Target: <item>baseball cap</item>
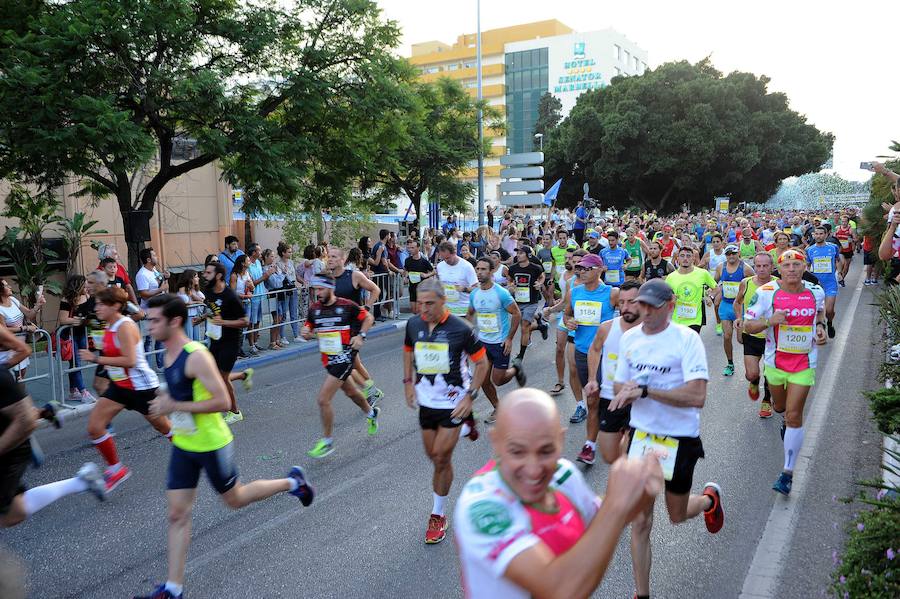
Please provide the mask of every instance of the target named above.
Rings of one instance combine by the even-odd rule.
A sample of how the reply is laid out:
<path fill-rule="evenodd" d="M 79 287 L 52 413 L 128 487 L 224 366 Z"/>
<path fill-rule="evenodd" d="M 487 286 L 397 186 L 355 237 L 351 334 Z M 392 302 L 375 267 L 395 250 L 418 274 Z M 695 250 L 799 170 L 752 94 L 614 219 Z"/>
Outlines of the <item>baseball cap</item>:
<path fill-rule="evenodd" d="M 730 244 L 726 246 L 724 251 L 726 254 L 731 253 L 735 253 L 739 252 L 739 248 L 736 245 Z"/>
<path fill-rule="evenodd" d="M 594 231 L 593 231 L 589 233 L 589 238 L 599 239 L 600 235 L 598 232 Z"/>
<path fill-rule="evenodd" d="M 520 252 L 524 253 L 528 256 L 532 256 L 532 249 L 531 247 L 527 245 L 523 245 L 523 246 L 517 248 L 515 252 Z"/>
<path fill-rule="evenodd" d="M 587 268 L 604 267 L 605 265 L 602 259 L 598 256 L 594 254 L 589 254 L 581 258 L 580 265 L 583 267 Z"/>
<path fill-rule="evenodd" d="M 674 291 L 663 279 L 653 279 L 641 285 L 636 301 L 650 305 L 654 307 L 659 308 L 674 297 Z"/>

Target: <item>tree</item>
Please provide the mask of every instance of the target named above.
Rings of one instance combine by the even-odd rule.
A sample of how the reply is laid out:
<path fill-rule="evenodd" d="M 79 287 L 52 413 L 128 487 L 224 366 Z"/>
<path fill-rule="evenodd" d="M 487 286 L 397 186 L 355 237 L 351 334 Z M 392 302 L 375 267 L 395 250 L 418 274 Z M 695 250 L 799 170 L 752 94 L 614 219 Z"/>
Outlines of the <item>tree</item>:
<path fill-rule="evenodd" d="M 834 136 L 821 132 L 790 108 L 785 94 L 767 92 L 768 78 L 736 71 L 724 77 L 706 60 L 693 65 L 685 61 L 665 64 L 640 76 L 614 77 L 608 87 L 583 93 L 557 131 L 558 144 L 551 144 L 552 163 L 566 165 L 568 171 L 587 180 L 603 205 L 672 211 L 687 203 L 694 208 L 711 205 L 715 196 L 728 195 L 741 202 L 763 202 L 773 194 L 783 179 L 815 170 L 829 158 Z"/>
<path fill-rule="evenodd" d="M 456 80 L 442 78 L 432 83 L 413 83 L 410 87 L 410 110 L 403 114 L 401 127 L 405 134 L 390 165 L 365 182 L 366 186 L 376 186 L 383 197 L 394 197 L 403 194 L 411 201 L 418 220 L 421 213 L 421 202 L 423 194 L 428 191 L 431 197 L 438 197 L 443 209 L 460 210 L 470 201 L 474 188 L 472 184 L 459 180 L 463 173 L 478 156 L 479 149 L 477 125 L 478 104 Z M 498 112 L 483 102 L 483 117 L 488 127 L 497 130 L 502 130 Z M 490 149 L 491 139 L 486 136 L 480 151 L 486 154 Z"/>
<path fill-rule="evenodd" d="M 6 207 L 1 216 L 18 220 L 18 226 L 7 227 L 0 243 L 5 259 L 12 263 L 20 293 L 29 305 L 34 305 L 39 287 L 44 286 L 50 291 L 57 293 L 61 290 L 58 284 L 49 280 L 50 268 L 46 258 L 56 258 L 57 254 L 53 250 L 44 247 L 44 236 L 50 228 L 62 220 L 58 215 L 61 204 L 60 199 L 51 191 L 45 190 L 33 193 L 21 184 L 14 183 L 5 200 Z"/>
<path fill-rule="evenodd" d="M 539 99 L 537 119 L 534 126 L 533 133 L 543 135 L 543 143 L 546 144 L 549 140 L 562 120 L 562 103 L 558 98 L 549 92 L 545 92 Z M 535 140 L 534 150 L 538 150 L 541 147 L 539 142 Z"/>
<path fill-rule="evenodd" d="M 131 215 L 138 211 L 151 214 L 164 185 L 192 170 L 219 160 L 229 180 L 246 188 L 245 210 L 250 213 L 289 206 L 308 183 L 310 157 L 321 148 L 313 133 L 329 120 L 335 106 L 387 86 L 406 67 L 390 52 L 400 39 L 395 23 L 383 21 L 373 0 L 300 0 L 290 3 L 248 3 L 231 0 L 174 0 L 138 3 L 129 0 L 75 0 L 29 3 L 30 9 L 6 13 L 0 51 L 0 174 L 52 188 L 72 176 L 84 183 L 84 193 L 114 197 L 122 214 L 131 271 L 138 268 L 137 254 L 143 244 Z"/>

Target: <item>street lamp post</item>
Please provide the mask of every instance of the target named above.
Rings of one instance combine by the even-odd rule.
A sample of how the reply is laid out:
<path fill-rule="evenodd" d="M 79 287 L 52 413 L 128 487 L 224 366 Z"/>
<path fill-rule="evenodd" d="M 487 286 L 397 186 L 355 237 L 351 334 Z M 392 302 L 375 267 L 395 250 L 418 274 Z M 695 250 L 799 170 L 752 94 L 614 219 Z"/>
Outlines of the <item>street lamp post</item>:
<path fill-rule="evenodd" d="M 478 134 L 478 162 L 477 166 L 478 174 L 478 221 L 479 227 L 484 225 L 485 221 L 484 188 L 483 139 L 482 80 L 482 59 L 481 40 L 480 17 L 480 0 L 477 0 L 477 23 L 476 46 L 477 91 L 477 97 L 478 107 L 477 112 Z"/>
<path fill-rule="evenodd" d="M 542 153 L 543 149 L 543 139 L 544 135 L 542 133 L 538 133 L 533 136 L 539 141 L 539 149 Z"/>

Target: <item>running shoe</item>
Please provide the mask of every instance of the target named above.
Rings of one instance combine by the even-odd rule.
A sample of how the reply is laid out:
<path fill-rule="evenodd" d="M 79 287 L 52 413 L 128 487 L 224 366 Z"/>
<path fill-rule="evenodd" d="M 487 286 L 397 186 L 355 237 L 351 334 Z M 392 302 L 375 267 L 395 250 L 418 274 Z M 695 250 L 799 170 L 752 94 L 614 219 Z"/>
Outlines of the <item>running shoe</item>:
<path fill-rule="evenodd" d="M 827 333 L 829 338 L 834 338 L 836 334 L 835 328 L 834 327 L 832 321 L 828 320 L 830 321 L 827 321 Z"/>
<path fill-rule="evenodd" d="M 374 416 L 370 417 L 367 416 L 368 426 L 367 432 L 369 436 L 375 435 L 378 431 L 379 426 L 377 419 L 381 409 L 377 407 L 373 407 Z"/>
<path fill-rule="evenodd" d="M 719 336 L 723 336 L 723 329 L 721 324 L 717 324 L 716 327 L 716 335 Z"/>
<path fill-rule="evenodd" d="M 62 428 L 62 420 L 57 416 L 56 409 L 52 402 L 44 405 L 39 412 L 41 418 L 49 422 L 57 429 Z"/>
<path fill-rule="evenodd" d="M 771 403 L 766 401 L 762 401 L 760 405 L 759 413 L 758 414 L 760 418 L 771 418 L 773 415 Z"/>
<path fill-rule="evenodd" d="M 527 383 L 527 377 L 524 371 L 521 357 L 513 358 L 511 365 L 515 370 L 515 378 L 519 387 L 524 387 Z"/>
<path fill-rule="evenodd" d="M 255 372 L 253 368 L 247 368 L 244 372 L 245 377 L 242 381 L 242 384 L 245 391 L 248 392 L 252 389 L 253 385 L 253 377 Z"/>
<path fill-rule="evenodd" d="M 786 496 L 790 494 L 792 486 L 792 475 L 785 472 L 782 472 L 779 477 L 773 485 L 772 489 L 779 493 Z"/>
<path fill-rule="evenodd" d="M 547 341 L 549 333 L 549 327 L 547 323 L 543 319 L 540 315 L 538 315 L 537 322 L 538 328 L 543 340 Z"/>
<path fill-rule="evenodd" d="M 97 398 L 89 391 L 86 389 L 81 392 L 81 402 L 87 404 L 92 404 L 97 402 Z"/>
<path fill-rule="evenodd" d="M 720 531 L 724 524 L 725 516 L 721 501 L 722 492 L 718 484 L 711 482 L 707 482 L 704 486 L 703 494 L 711 498 L 713 503 L 709 510 L 704 511 L 704 518 L 707 528 L 710 533 L 714 534 Z"/>
<path fill-rule="evenodd" d="M 489 416 L 484 419 L 484 423 L 489 425 L 493 425 L 496 421 L 496 409 L 491 412 Z"/>
<path fill-rule="evenodd" d="M 288 478 L 296 480 L 298 484 L 297 488 L 289 492 L 293 496 L 298 497 L 304 507 L 309 506 L 313 501 L 315 493 L 313 487 L 309 484 L 301 467 L 294 465 L 288 473 Z"/>
<path fill-rule="evenodd" d="M 260 350 L 257 346 L 253 345 L 251 345 L 248 352 L 250 356 L 255 356 L 259 354 Z"/>
<path fill-rule="evenodd" d="M 134 599 L 183 599 L 183 593 L 175 595 L 165 588 L 165 583 L 157 587 L 151 594 L 142 596 L 134 596 Z"/>
<path fill-rule="evenodd" d="M 587 410 L 582 406 L 578 405 L 569 420 L 571 423 L 575 424 L 583 422 L 587 416 Z"/>
<path fill-rule="evenodd" d="M 87 490 L 93 494 L 99 501 L 105 501 L 107 496 L 107 491 L 106 484 L 98 466 L 92 462 L 88 462 L 83 465 L 76 474 L 77 478 L 85 482 L 87 486 Z"/>
<path fill-rule="evenodd" d="M 750 384 L 748 387 L 748 395 L 752 401 L 756 401 L 760 398 L 759 384 Z"/>
<path fill-rule="evenodd" d="M 243 420 L 243 416 L 241 412 L 235 413 L 230 411 L 225 413 L 224 418 L 225 422 L 230 425 L 239 422 Z"/>
<path fill-rule="evenodd" d="M 426 531 L 425 540 L 425 544 L 435 544 L 441 542 L 445 538 L 447 527 L 447 517 L 433 514 L 429 518 L 428 527 Z"/>
<path fill-rule="evenodd" d="M 845 281 L 842 279 L 841 278 L 838 282 L 841 287 L 845 287 Z"/>
<path fill-rule="evenodd" d="M 107 468 L 103 475 L 107 493 L 110 493 L 130 477 L 131 473 L 127 466 L 122 465 L 118 471 L 114 472 L 109 468 Z"/>
<path fill-rule="evenodd" d="M 329 442 L 324 439 L 319 439 L 312 449 L 307 452 L 307 455 L 316 459 L 323 458 L 331 454 L 334 450 L 332 442 Z"/>
<path fill-rule="evenodd" d="M 375 407 L 380 400 L 384 397 L 383 391 L 378 388 L 373 384 L 366 390 L 367 394 L 367 399 L 371 406 Z"/>
<path fill-rule="evenodd" d="M 723 370 L 723 375 L 726 376 L 732 376 L 734 373 L 734 365 L 732 364 L 726 364 L 726 365 Z"/>
<path fill-rule="evenodd" d="M 468 426 L 468 432 L 464 435 L 472 441 L 477 441 L 480 435 L 476 423 L 473 412 L 473 414 L 471 414 L 463 421 L 464 425 Z"/>
<path fill-rule="evenodd" d="M 588 444 L 585 444 L 577 457 L 577 461 L 581 462 L 587 465 L 593 465 L 595 462 L 596 454 L 595 450 L 591 448 Z"/>

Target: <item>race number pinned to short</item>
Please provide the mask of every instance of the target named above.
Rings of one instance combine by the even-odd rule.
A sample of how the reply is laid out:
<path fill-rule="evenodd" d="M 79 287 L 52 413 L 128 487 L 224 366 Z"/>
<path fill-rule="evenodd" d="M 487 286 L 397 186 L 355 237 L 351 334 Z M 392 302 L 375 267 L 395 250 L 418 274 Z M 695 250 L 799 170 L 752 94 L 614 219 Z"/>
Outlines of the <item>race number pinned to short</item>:
<path fill-rule="evenodd" d="M 175 411 L 170 414 L 171 427 L 174 435 L 191 435 L 196 434 L 197 430 L 193 415 L 191 413 L 180 411 Z"/>
<path fill-rule="evenodd" d="M 651 434 L 640 430 L 635 430 L 628 455 L 631 458 L 639 458 L 652 452 L 657 454 L 666 481 L 671 481 L 674 473 L 675 460 L 677 453 L 679 441 L 671 437 Z"/>

